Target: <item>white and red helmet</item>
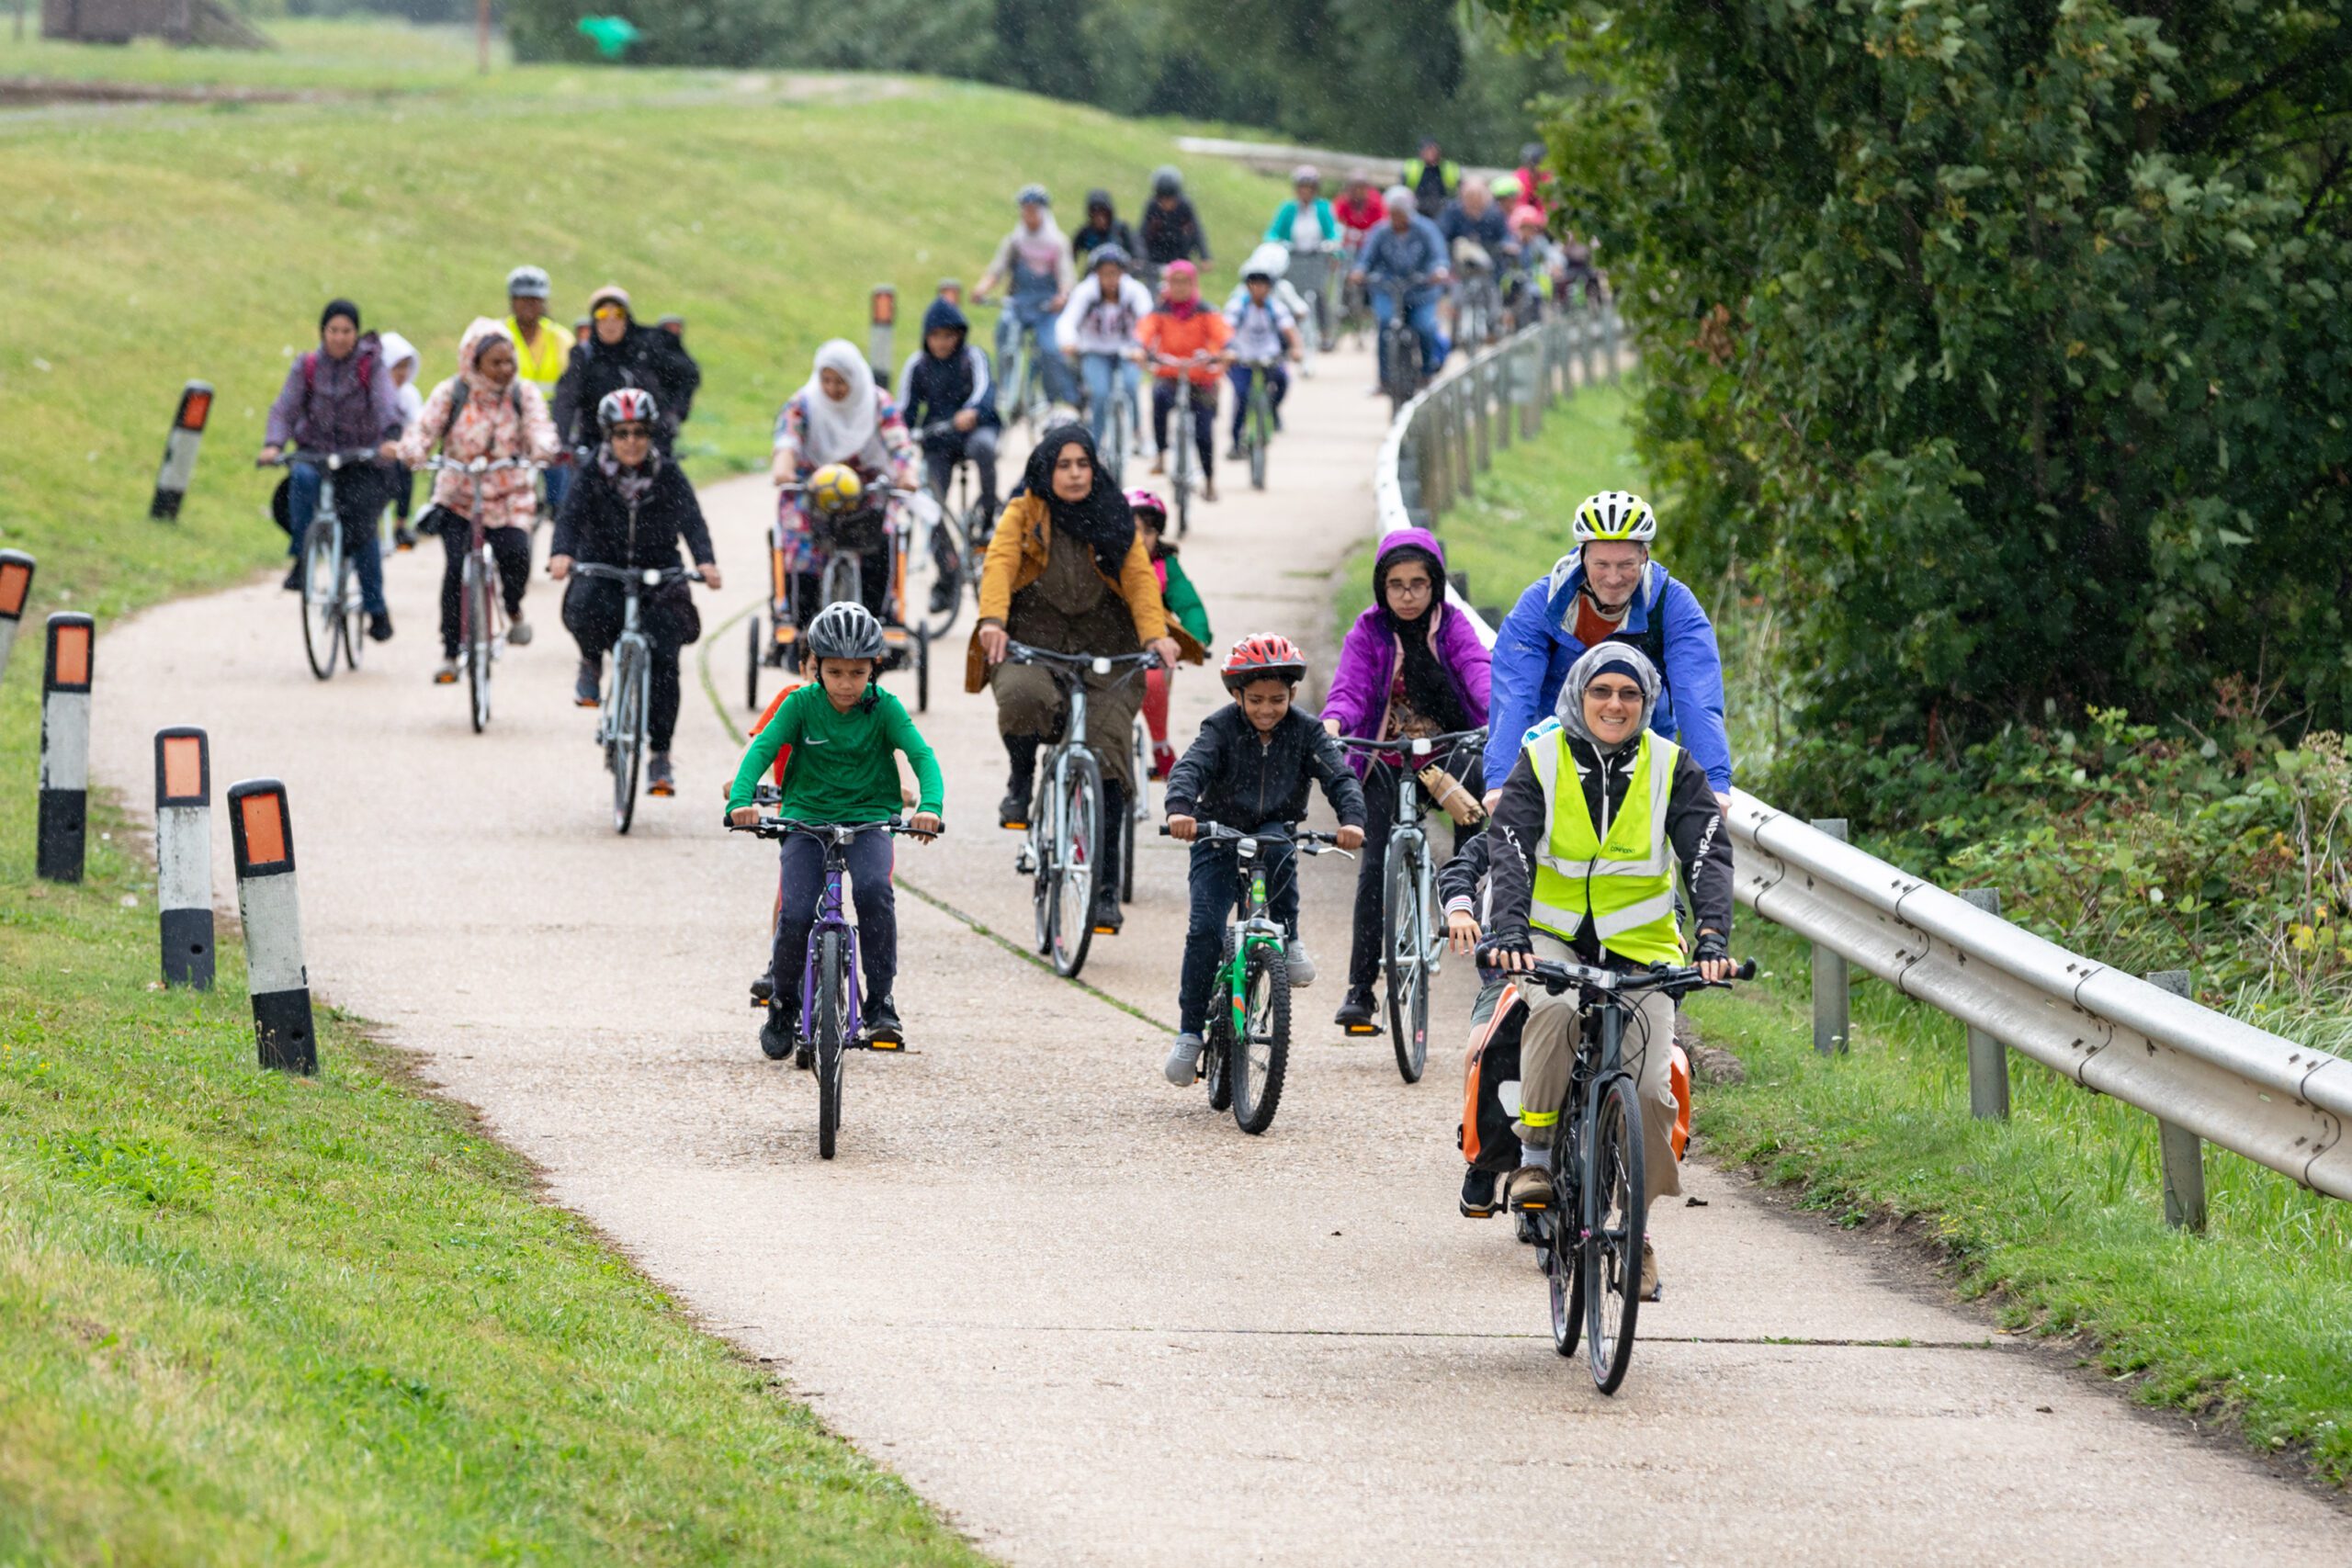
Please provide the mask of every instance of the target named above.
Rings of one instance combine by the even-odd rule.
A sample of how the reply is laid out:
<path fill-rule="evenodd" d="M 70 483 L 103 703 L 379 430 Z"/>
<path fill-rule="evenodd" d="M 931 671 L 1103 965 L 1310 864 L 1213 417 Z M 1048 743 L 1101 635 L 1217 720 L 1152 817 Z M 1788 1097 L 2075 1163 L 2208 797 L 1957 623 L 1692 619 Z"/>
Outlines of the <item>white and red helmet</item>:
<path fill-rule="evenodd" d="M 656 423 L 659 409 L 650 392 L 639 388 L 624 388 L 606 394 L 597 405 L 597 419 L 600 431 L 608 433 L 616 425 L 627 423 L 642 423 L 650 428 Z"/>

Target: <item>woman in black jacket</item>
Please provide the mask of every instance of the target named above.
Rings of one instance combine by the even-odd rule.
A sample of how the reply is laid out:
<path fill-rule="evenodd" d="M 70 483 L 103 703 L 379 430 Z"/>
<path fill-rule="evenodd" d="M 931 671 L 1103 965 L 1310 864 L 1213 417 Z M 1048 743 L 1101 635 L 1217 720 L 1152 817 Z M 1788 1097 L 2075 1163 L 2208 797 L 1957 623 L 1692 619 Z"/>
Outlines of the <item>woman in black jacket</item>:
<path fill-rule="evenodd" d="M 595 412 L 604 440 L 566 495 L 550 546 L 549 576 L 564 581 L 575 561 L 639 569 L 676 568 L 683 538 L 705 583 L 715 591 L 722 585 L 709 535 L 693 490 L 675 462 L 658 450 L 659 410 L 650 393 L 627 388 L 605 396 Z M 680 705 L 679 649 L 700 637 L 699 618 L 685 583 L 678 583 L 651 593 L 642 602 L 639 625 L 650 646 L 648 788 L 653 795 L 675 793 L 670 750 Z M 598 706 L 601 660 L 621 634 L 625 611 L 624 585 L 608 580 L 581 578 L 567 588 L 561 616 L 582 651 L 574 698 L 582 706 Z"/>

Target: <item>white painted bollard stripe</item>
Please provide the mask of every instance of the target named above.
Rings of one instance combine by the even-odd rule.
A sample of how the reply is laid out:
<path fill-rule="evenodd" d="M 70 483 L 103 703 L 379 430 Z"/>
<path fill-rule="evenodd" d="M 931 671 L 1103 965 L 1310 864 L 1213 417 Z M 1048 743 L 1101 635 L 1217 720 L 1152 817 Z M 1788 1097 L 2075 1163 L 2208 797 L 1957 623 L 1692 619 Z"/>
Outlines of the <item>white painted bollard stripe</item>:
<path fill-rule="evenodd" d="M 175 727 L 159 730 L 155 737 L 156 851 L 161 964 L 164 983 L 210 989 L 215 976 L 214 919 L 212 905 L 209 741 L 202 728 Z"/>
<path fill-rule="evenodd" d="M 245 935 L 249 987 L 260 1060 L 262 1066 L 313 1074 L 317 1062 L 311 1001 L 303 959 L 290 819 L 284 784 L 274 779 L 256 779 L 232 784 L 227 794 L 241 915 Z"/>
<path fill-rule="evenodd" d="M 37 874 L 53 881 L 78 882 L 83 878 L 85 849 L 89 728 L 95 633 L 93 618 L 84 614 L 60 611 L 48 618 L 42 711 L 41 760 L 37 832 Z"/>
<path fill-rule="evenodd" d="M 161 464 L 151 505 L 151 519 L 162 521 L 175 520 L 192 479 L 203 433 L 213 399 L 213 388 L 204 381 L 189 381 L 185 385 L 167 439 L 165 454 Z"/>
<path fill-rule="evenodd" d="M 0 676 L 5 673 L 19 621 L 29 598 L 29 591 L 35 570 L 35 558 L 24 551 L 8 549 L 0 551 Z"/>

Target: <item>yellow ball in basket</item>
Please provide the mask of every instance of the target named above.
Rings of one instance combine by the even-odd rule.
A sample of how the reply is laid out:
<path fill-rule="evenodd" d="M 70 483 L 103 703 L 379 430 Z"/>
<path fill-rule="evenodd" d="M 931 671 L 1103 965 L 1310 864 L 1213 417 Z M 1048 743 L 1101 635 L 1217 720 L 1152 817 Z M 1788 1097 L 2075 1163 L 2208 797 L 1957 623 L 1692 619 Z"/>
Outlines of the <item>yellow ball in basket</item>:
<path fill-rule="evenodd" d="M 850 511 L 858 505 L 863 496 L 863 482 L 856 471 L 848 465 L 836 463 L 820 467 L 807 483 L 807 494 L 813 504 L 824 512 L 836 514 Z"/>

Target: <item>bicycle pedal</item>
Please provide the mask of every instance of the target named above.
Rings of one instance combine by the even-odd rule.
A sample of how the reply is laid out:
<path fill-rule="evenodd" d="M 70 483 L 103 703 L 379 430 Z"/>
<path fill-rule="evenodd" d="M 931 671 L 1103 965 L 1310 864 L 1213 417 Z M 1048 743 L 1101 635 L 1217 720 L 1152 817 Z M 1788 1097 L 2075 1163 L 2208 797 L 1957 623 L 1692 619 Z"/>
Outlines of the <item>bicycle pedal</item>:
<path fill-rule="evenodd" d="M 675 795 L 674 784 L 656 784 L 648 786 L 648 794 L 654 796 L 670 797 Z"/>
<path fill-rule="evenodd" d="M 860 1043 L 866 1049 L 881 1052 L 899 1052 L 905 1049 L 903 1042 L 888 1041 L 876 1039 L 868 1039 Z"/>
<path fill-rule="evenodd" d="M 1347 1025 L 1343 1032 L 1345 1035 L 1351 1037 L 1378 1037 L 1384 1032 L 1379 1025 Z"/>

